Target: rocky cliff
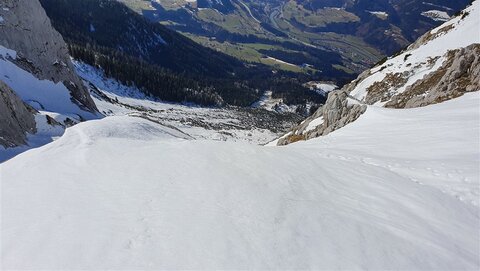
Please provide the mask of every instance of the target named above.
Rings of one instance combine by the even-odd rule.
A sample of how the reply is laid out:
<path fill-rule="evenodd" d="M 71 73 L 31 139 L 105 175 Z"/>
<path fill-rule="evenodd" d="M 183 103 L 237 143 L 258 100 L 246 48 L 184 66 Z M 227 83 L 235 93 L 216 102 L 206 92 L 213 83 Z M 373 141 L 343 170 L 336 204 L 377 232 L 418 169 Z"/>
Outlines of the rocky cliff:
<path fill-rule="evenodd" d="M 74 71 L 73 66 L 68 55 L 68 49 L 66 44 L 61 36 L 52 26 L 44 10 L 38 0 L 1 0 L 0 6 L 0 45 L 17 52 L 16 64 L 23 69 L 28 71 L 39 79 L 44 79 L 52 81 L 56 83 L 61 82 L 67 87 L 71 94 L 72 100 L 86 110 L 92 111 L 96 111 L 96 107 L 88 92 Z"/>
<path fill-rule="evenodd" d="M 43 8 L 37 0 L 1 0 L 0 6 L 0 145 L 8 148 L 28 144 L 26 134 L 33 134 L 37 132 L 36 114 L 45 115 L 41 120 L 49 120 L 46 125 L 58 124 L 63 127 L 83 120 L 99 117 L 96 106 L 82 82 L 75 72 L 69 56 L 67 47 L 62 37 L 52 26 Z M 42 137 L 49 137 L 49 135 L 38 135 Z"/>
<path fill-rule="evenodd" d="M 24 144 L 26 143 L 26 132 L 35 133 L 36 129 L 36 125 L 34 116 L 35 110 L 27 105 L 15 94 L 11 88 L 7 86 L 4 82 L 0 80 L 0 145 L 7 147 L 12 147 Z"/>

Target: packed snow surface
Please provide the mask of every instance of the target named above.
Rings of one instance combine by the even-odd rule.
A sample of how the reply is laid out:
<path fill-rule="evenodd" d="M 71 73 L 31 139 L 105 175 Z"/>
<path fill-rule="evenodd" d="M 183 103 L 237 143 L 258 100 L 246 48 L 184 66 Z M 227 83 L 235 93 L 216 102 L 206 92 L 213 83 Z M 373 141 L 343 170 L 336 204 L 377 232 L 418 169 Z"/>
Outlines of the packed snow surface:
<path fill-rule="evenodd" d="M 85 122 L 67 129 L 63 137 L 52 143 L 24 153 L 0 165 L 1 187 L 1 262 L 4 269 L 308 269 L 479 269 L 479 161 L 479 96 L 478 91 L 441 104 L 416 109 L 398 110 L 371 107 L 354 123 L 325 137 L 283 147 L 263 147 L 252 144 L 189 139 L 176 130 L 140 118 L 120 116 Z"/>

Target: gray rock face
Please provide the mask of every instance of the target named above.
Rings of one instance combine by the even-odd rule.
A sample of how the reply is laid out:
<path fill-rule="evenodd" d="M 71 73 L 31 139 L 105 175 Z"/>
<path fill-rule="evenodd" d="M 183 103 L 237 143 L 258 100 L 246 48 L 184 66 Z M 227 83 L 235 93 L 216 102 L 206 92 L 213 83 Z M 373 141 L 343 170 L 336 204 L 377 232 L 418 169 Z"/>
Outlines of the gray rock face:
<path fill-rule="evenodd" d="M 277 145 L 282 146 L 301 140 L 306 140 L 325 135 L 337 130 L 354 121 L 362 114 L 366 111 L 367 106 L 349 95 L 350 92 L 356 87 L 358 83 L 362 81 L 366 78 L 371 75 L 370 70 L 367 70 L 362 73 L 352 82 L 344 86 L 341 90 L 337 90 L 329 93 L 328 98 L 324 106 L 320 107 L 315 113 L 300 124 L 292 129 L 289 135 L 278 140 Z M 323 123 L 309 131 L 307 129 L 312 121 L 321 117 L 323 117 Z M 349 99 L 354 103 L 349 103 Z"/>
<path fill-rule="evenodd" d="M 293 129 L 290 135 L 280 139 L 277 144 L 280 146 L 289 144 L 301 140 L 306 140 L 329 134 L 334 131 L 341 128 L 357 119 L 362 114 L 366 111 L 366 106 L 353 99 L 344 88 L 330 93 L 325 105 L 317 110 L 312 116 L 307 119 L 301 124 Z M 307 131 L 307 129 L 312 121 L 321 117 L 323 117 L 323 123 L 311 130 Z"/>
<path fill-rule="evenodd" d="M 16 51 L 18 53 L 16 64 L 35 75 L 37 78 L 50 80 L 56 83 L 61 82 L 69 89 L 73 98 L 72 100 L 88 111 L 96 111 L 97 109 L 94 103 L 79 77 L 75 73 L 72 64 L 68 55 L 68 49 L 66 44 L 61 36 L 51 25 L 50 21 L 38 0 L 2 0 L 0 3 L 0 15 L 3 19 L 0 23 L 0 45 Z"/>
<path fill-rule="evenodd" d="M 0 145 L 1 145 L 7 148 L 22 145 L 26 143 L 26 133 L 36 133 L 36 125 L 34 116 L 35 110 L 27 105 L 15 94 L 11 88 L 7 86 L 4 82 L 0 80 Z"/>
<path fill-rule="evenodd" d="M 323 112 L 323 117 L 324 121 L 322 125 L 316 129 L 309 133 L 307 139 L 315 138 L 316 137 L 325 135 L 331 132 L 343 127 L 348 124 L 354 121 L 362 114 L 366 111 L 366 105 L 361 104 L 357 101 L 350 97 L 344 89 L 339 91 L 332 94 L 334 95 L 329 95 L 329 98 L 326 103 Z M 349 102 L 349 98 L 352 102 Z"/>

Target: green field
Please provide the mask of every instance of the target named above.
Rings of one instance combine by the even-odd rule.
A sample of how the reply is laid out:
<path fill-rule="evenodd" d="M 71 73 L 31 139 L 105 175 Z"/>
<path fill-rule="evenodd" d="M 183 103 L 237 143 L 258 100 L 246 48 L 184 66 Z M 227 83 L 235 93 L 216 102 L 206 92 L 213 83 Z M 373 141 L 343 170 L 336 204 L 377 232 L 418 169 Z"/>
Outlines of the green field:
<path fill-rule="evenodd" d="M 321 27 L 325 26 L 329 23 L 354 22 L 361 20 L 359 17 L 342 9 L 330 8 L 322 9 L 318 11 L 314 12 L 306 9 L 302 6 L 298 5 L 296 1 L 288 1 L 283 7 L 283 15 L 284 19 L 289 20 L 295 19 L 298 22 L 311 27 Z"/>

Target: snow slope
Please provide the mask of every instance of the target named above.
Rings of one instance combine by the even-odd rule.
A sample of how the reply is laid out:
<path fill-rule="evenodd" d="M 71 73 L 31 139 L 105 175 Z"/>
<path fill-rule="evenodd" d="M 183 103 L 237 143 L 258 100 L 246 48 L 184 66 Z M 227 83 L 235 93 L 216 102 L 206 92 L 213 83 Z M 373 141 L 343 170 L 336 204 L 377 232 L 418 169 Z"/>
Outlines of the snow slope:
<path fill-rule="evenodd" d="M 476 92 L 441 104 L 414 109 L 396 110 L 371 107 L 356 122 L 327 136 L 285 147 L 265 147 L 242 143 L 187 140 L 175 130 L 138 118 L 117 116 L 79 124 L 68 129 L 64 136 L 51 144 L 24 153 L 0 165 L 1 187 L 1 262 L 4 269 L 409 269 L 463 269 L 478 270 L 480 266 L 479 161 L 479 110 L 480 94 Z"/>

